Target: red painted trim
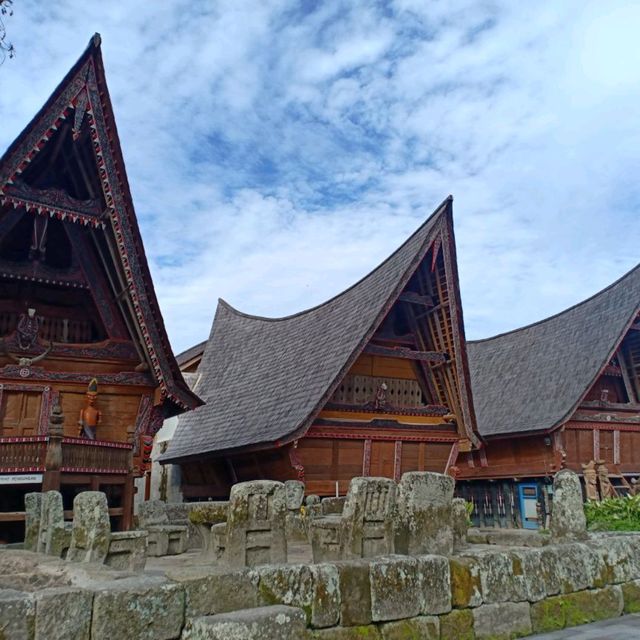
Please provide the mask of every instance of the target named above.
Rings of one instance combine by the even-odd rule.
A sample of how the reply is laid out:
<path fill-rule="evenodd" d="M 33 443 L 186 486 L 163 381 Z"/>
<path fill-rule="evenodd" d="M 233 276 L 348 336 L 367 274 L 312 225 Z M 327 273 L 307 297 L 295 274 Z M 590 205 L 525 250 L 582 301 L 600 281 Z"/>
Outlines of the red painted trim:
<path fill-rule="evenodd" d="M 65 437 L 61 440 L 63 444 L 68 444 L 86 446 L 93 446 L 109 448 L 128 449 L 133 449 L 133 445 L 128 443 L 114 442 L 98 440 L 92 440 L 87 438 L 71 437 Z"/>
<path fill-rule="evenodd" d="M 587 423 L 569 422 L 564 426 L 568 430 L 592 430 L 615 431 L 640 432 L 640 424 L 634 425 L 623 423 L 617 423 L 613 422 L 607 423 Z"/>
<path fill-rule="evenodd" d="M 85 215 L 77 212 L 72 212 L 65 209 L 31 201 L 8 194 L 3 194 L 0 200 L 1 205 L 12 205 L 14 209 L 20 208 L 24 208 L 27 212 L 47 217 L 54 217 L 60 220 L 68 220 L 75 223 L 77 222 L 85 226 L 91 226 L 95 228 L 104 227 L 104 223 L 94 216 Z"/>
<path fill-rule="evenodd" d="M 61 467 L 60 472 L 71 473 L 100 474 L 125 474 L 129 473 L 129 469 L 114 469 L 86 467 Z"/>
<path fill-rule="evenodd" d="M 33 436 L 11 437 L 0 437 L 0 444 L 26 443 L 47 442 L 49 438 L 45 435 L 40 435 L 38 436 Z"/>

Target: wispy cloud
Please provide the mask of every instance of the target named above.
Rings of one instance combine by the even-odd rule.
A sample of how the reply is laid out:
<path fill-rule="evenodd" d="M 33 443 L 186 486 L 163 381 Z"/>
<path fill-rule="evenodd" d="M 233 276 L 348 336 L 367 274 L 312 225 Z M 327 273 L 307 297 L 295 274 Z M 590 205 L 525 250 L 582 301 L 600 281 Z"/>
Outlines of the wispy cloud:
<path fill-rule="evenodd" d="M 48 96 L 96 30 L 102 33 L 106 70 L 142 232 L 160 301 L 175 349 L 179 350 L 206 337 L 219 295 L 247 312 L 281 316 L 320 302 L 354 282 L 392 251 L 448 193 L 453 193 L 467 336 L 481 337 L 544 317 L 597 291 L 638 262 L 640 133 L 636 116 L 640 92 L 640 55 L 635 32 L 640 10 L 636 2 L 519 3 L 496 1 L 278 2 L 230 0 L 213 3 L 89 3 L 81 8 L 70 0 L 53 3 L 22 0 L 8 25 L 19 56 L 0 67 L 0 146 L 8 145 Z"/>

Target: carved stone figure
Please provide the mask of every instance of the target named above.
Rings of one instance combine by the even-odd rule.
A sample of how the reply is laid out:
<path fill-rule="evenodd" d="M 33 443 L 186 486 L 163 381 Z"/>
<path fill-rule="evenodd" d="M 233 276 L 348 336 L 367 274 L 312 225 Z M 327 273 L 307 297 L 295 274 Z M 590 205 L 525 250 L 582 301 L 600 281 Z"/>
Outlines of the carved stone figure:
<path fill-rule="evenodd" d="M 305 486 L 303 482 L 295 480 L 289 480 L 284 483 L 287 507 L 288 510 L 299 511 L 299 510 L 303 503 L 304 499 Z"/>
<path fill-rule="evenodd" d="M 103 563 L 106 559 L 109 549 L 111 535 L 107 499 L 103 492 L 87 491 L 78 494 L 74 499 L 74 515 L 71 542 L 67 558 L 68 560 L 78 562 L 98 562 Z"/>
<path fill-rule="evenodd" d="M 454 498 L 452 504 L 452 518 L 453 540 L 454 551 L 458 551 L 467 547 L 467 535 L 469 527 L 469 518 L 466 501 L 461 498 Z"/>
<path fill-rule="evenodd" d="M 86 398 L 85 405 L 81 411 L 78 423 L 80 426 L 80 435 L 93 440 L 96 440 L 96 429 L 101 419 L 101 412 L 95 406 L 98 393 L 98 386 L 97 379 L 93 378 L 89 384 L 88 390 L 86 394 Z"/>
<path fill-rule="evenodd" d="M 403 475 L 398 486 L 398 522 L 396 536 L 396 552 L 412 555 L 430 554 L 449 555 L 453 552 L 452 509 L 455 483 L 453 478 L 448 475 L 430 472 L 408 472 Z"/>
<path fill-rule="evenodd" d="M 29 551 L 36 551 L 37 549 L 41 518 L 42 502 L 42 492 L 32 492 L 25 495 L 25 529 L 24 548 Z"/>
<path fill-rule="evenodd" d="M 596 462 L 592 460 L 587 464 L 582 464 L 584 482 L 585 480 L 586 495 L 588 500 L 594 500 L 598 501 L 600 497 L 598 490 L 597 483 L 598 478 L 595 466 Z"/>
<path fill-rule="evenodd" d="M 552 541 L 559 542 L 582 540 L 587 538 L 586 521 L 583 505 L 582 487 L 578 475 L 566 468 L 555 475 L 553 484 L 554 492 L 553 505 L 550 524 L 550 529 Z"/>
<path fill-rule="evenodd" d="M 69 546 L 69 530 L 65 525 L 64 521 L 63 502 L 62 495 L 57 491 L 48 491 L 42 494 L 40 523 L 38 535 L 37 552 L 60 557 Z"/>

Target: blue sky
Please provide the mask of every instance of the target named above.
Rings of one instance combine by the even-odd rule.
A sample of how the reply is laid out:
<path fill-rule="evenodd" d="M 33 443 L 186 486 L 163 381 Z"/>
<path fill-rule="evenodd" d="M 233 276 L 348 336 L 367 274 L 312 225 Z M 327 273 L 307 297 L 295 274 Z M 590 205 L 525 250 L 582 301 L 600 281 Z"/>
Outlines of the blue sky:
<path fill-rule="evenodd" d="M 18 55 L 0 66 L 0 148 L 4 149 L 30 120 L 97 31 L 102 34 L 105 65 L 132 190 L 155 283 L 172 344 L 177 352 L 207 337 L 218 296 L 250 314 L 283 315 L 317 304 L 353 283 L 393 251 L 448 194 L 452 193 L 467 338 L 485 337 L 553 314 L 606 286 L 640 261 L 640 47 L 637 40 L 640 2 L 507 2 L 402 0 L 382 2 L 329 1 L 91 2 L 17 0 L 6 27 Z"/>

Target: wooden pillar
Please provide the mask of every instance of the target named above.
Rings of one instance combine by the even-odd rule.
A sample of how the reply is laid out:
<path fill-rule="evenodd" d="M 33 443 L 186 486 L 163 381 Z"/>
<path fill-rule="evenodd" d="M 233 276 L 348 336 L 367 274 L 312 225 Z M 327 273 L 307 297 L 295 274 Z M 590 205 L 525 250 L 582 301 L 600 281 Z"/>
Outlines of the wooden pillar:
<path fill-rule="evenodd" d="M 616 465 L 620 464 L 620 430 L 613 430 L 613 463 Z"/>
<path fill-rule="evenodd" d="M 372 440 L 368 439 L 364 441 L 363 456 L 363 460 L 362 475 L 365 477 L 370 475 L 371 458 L 371 454 Z"/>
<path fill-rule="evenodd" d="M 397 440 L 399 441 L 395 441 L 394 452 L 394 466 L 393 477 L 395 482 L 399 482 L 401 477 L 402 457 L 402 440 Z"/>
<path fill-rule="evenodd" d="M 45 469 L 43 477 L 42 491 L 59 490 L 62 462 L 62 446 L 64 415 L 58 403 L 53 408 L 49 419 L 48 440 L 45 458 Z"/>
<path fill-rule="evenodd" d="M 123 489 L 123 500 L 122 504 L 123 510 L 123 514 L 121 522 L 121 526 L 122 530 L 127 531 L 131 528 L 133 520 L 133 508 L 134 486 L 134 478 L 133 473 L 129 473 L 126 477 Z"/>

